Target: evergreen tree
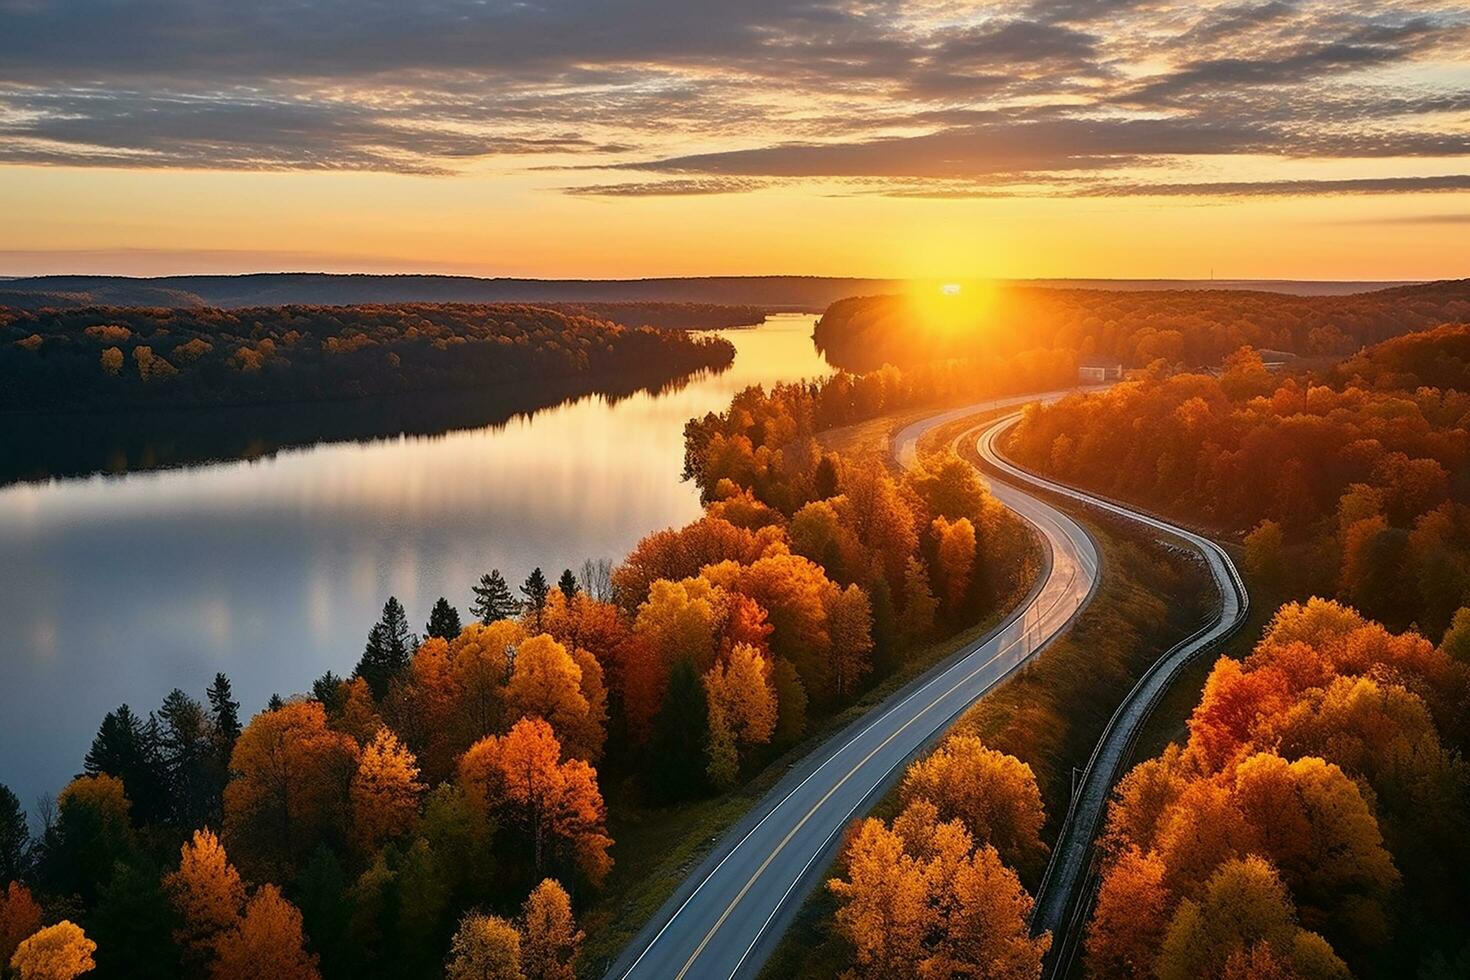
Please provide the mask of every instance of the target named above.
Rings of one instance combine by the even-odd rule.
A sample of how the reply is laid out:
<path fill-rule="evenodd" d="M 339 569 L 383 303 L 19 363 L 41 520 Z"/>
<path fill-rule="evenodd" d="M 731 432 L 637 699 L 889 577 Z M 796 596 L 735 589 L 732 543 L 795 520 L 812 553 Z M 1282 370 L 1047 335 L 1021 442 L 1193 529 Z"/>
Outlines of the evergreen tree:
<path fill-rule="evenodd" d="M 362 657 L 353 675 L 366 680 L 375 697 L 380 700 L 387 694 L 390 682 L 407 668 L 412 650 L 416 645 L 416 639 L 410 631 L 404 607 L 391 595 L 383 607 L 382 618 L 371 628 Z"/>
<path fill-rule="evenodd" d="M 115 711 L 107 713 L 85 757 L 84 772 L 89 775 L 108 774 L 122 781 L 126 793 L 133 806 L 133 817 L 141 823 L 151 823 L 166 817 L 170 809 L 166 770 L 161 751 L 157 722 L 151 715 L 145 723 L 124 703 Z"/>
<path fill-rule="evenodd" d="M 267 702 L 267 711 L 277 711 L 284 707 L 285 703 L 284 699 L 277 693 L 273 693 L 269 698 Z"/>
<path fill-rule="evenodd" d="M 110 882 L 100 890 L 97 902 L 87 918 L 87 933 L 97 942 L 96 961 L 99 976 L 167 978 L 181 976 L 180 953 L 171 936 L 175 923 L 174 911 L 161 885 L 162 872 L 143 860 L 115 864 Z"/>
<path fill-rule="evenodd" d="M 310 945 L 320 958 L 320 970 L 325 980 L 351 976 L 354 956 L 349 933 L 352 909 L 347 896 L 348 882 L 339 860 L 331 848 L 323 844 L 314 851 L 311 859 L 297 877 L 295 893 Z"/>
<path fill-rule="evenodd" d="M 328 716 L 332 716 L 340 712 L 344 703 L 344 693 L 342 689 L 343 679 L 329 669 L 312 683 L 312 698 L 322 704 Z"/>
<path fill-rule="evenodd" d="M 578 581 L 574 572 L 569 568 L 564 570 L 559 579 L 558 586 L 567 600 L 572 600 L 578 591 Z"/>
<path fill-rule="evenodd" d="M 441 596 L 432 607 L 431 614 L 425 629 L 426 636 L 451 640 L 458 636 L 462 629 L 461 619 L 458 610 L 448 602 L 447 598 Z"/>
<path fill-rule="evenodd" d="M 520 604 L 514 597 L 507 583 L 498 569 L 494 569 L 482 576 L 478 585 L 472 589 L 476 597 L 471 606 L 471 611 L 481 622 L 486 624 L 513 616 L 519 609 Z"/>
<path fill-rule="evenodd" d="M 664 801 L 692 798 L 705 788 L 706 746 L 708 739 L 708 703 L 703 683 L 692 663 L 685 657 L 674 664 L 670 674 L 665 699 L 656 720 L 650 748 L 650 758 L 658 760 L 650 772 L 651 786 L 655 796 Z"/>
<path fill-rule="evenodd" d="M 550 587 L 540 567 L 536 567 L 520 588 L 521 593 L 526 597 L 525 605 L 534 613 L 535 621 L 535 628 L 539 631 L 542 627 L 542 619 L 547 601 L 550 593 Z"/>
<path fill-rule="evenodd" d="M 234 700 L 230 682 L 224 673 L 218 672 L 206 692 L 213 745 L 213 765 L 214 793 L 216 797 L 222 794 L 229 777 L 231 756 L 236 742 L 242 730 L 239 714 L 239 703 Z"/>
<path fill-rule="evenodd" d="M 189 831 L 203 825 L 219 812 L 220 803 L 214 764 L 214 741 L 209 718 L 201 704 L 176 688 L 165 699 L 159 711 L 159 748 L 169 789 L 170 817 L 174 825 Z"/>
<path fill-rule="evenodd" d="M 31 852 L 30 837 L 25 815 L 15 794 L 6 785 L 0 784 L 0 884 L 22 879 L 29 869 Z"/>

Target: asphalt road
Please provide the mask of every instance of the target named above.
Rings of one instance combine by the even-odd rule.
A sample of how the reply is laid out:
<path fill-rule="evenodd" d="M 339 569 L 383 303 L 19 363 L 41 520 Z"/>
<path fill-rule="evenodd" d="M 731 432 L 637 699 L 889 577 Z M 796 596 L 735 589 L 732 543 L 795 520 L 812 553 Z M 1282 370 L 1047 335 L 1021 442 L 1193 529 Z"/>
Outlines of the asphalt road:
<path fill-rule="evenodd" d="M 1001 625 L 910 683 L 801 760 L 716 846 L 618 958 L 607 976 L 618 978 L 725 978 L 756 975 L 782 932 L 829 864 L 845 827 L 889 787 L 908 761 L 939 737 L 963 711 L 1063 632 L 1094 592 L 1099 575 L 1096 546 L 1079 524 L 1046 502 L 1002 481 L 991 481 L 994 494 L 1036 528 L 1046 546 L 1048 561 L 1040 582 L 1027 599 Z M 892 450 L 903 465 L 913 466 L 918 438 L 933 428 L 964 416 L 1065 395 L 1068 391 L 977 404 L 915 423 L 895 435 Z M 1007 423 L 999 419 L 987 432 Z"/>

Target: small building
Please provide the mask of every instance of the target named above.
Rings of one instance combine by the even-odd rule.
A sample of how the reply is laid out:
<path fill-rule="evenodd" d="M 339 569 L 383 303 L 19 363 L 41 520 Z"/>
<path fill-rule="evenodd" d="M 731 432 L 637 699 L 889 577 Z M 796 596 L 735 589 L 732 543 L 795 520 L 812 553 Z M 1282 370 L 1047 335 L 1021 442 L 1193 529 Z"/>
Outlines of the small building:
<path fill-rule="evenodd" d="M 1078 382 L 1093 384 L 1119 380 L 1123 379 L 1124 371 L 1122 363 L 1109 358 L 1089 357 L 1079 361 L 1078 370 Z"/>
<path fill-rule="evenodd" d="M 1296 360 L 1298 360 L 1298 355 L 1290 352 L 1267 349 L 1258 349 L 1257 353 L 1260 357 L 1264 367 L 1268 372 L 1277 373 L 1292 369 Z"/>

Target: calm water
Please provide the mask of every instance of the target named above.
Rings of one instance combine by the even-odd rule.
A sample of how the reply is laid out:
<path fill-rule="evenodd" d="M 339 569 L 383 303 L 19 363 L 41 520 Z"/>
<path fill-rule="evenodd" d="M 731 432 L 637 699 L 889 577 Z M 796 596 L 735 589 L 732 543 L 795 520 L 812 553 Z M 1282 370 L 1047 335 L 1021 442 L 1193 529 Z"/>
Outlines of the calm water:
<path fill-rule="evenodd" d="M 317 445 L 251 461 L 0 488 L 0 777 L 28 806 L 41 793 L 54 793 L 76 772 L 102 714 L 124 702 L 145 713 L 177 685 L 198 698 L 216 670 L 228 673 L 245 711 L 257 711 L 272 693 L 302 691 L 325 670 L 349 673 L 387 594 L 397 595 L 420 630 L 436 597 L 446 594 L 467 618 L 471 585 L 490 567 L 500 567 L 514 584 L 539 563 L 551 577 L 591 556 L 619 559 L 648 531 L 693 520 L 700 513 L 696 488 L 680 481 L 684 421 L 725 407 L 734 392 L 749 384 L 826 375 L 830 370 L 812 348 L 810 316 L 782 316 L 753 329 L 722 332 L 738 349 L 733 368 L 663 395 L 638 394 L 612 405 L 590 397 L 504 424 L 435 436 Z"/>

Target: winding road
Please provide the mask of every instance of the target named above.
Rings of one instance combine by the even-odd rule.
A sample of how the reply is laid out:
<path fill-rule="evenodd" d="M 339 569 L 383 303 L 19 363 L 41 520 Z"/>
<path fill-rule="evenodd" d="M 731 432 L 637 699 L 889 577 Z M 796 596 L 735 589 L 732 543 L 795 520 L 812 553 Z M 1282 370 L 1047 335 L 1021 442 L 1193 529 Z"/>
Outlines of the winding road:
<path fill-rule="evenodd" d="M 1094 594 L 1099 580 L 1099 556 L 1093 540 L 1074 519 L 1021 487 L 1035 487 L 1072 497 L 1173 534 L 1189 534 L 1113 504 L 1052 484 L 1012 466 L 994 450 L 995 437 L 1019 417 L 1014 412 L 985 425 L 977 447 L 988 466 L 1004 475 L 990 484 L 994 495 L 1037 529 L 1047 555 L 1042 577 L 1025 600 L 998 626 L 896 692 L 804 758 L 715 846 L 611 966 L 608 978 L 729 978 L 756 975 L 808 893 L 818 884 L 836 850 L 842 831 L 889 787 L 907 762 L 933 743 L 963 711 L 1061 635 Z M 1102 792 L 1094 805 L 1078 793 L 1045 882 L 1050 894 L 1066 894 L 1059 917 L 1074 909 L 1090 863 L 1091 839 L 1112 782 L 1103 783 L 1104 770 L 1111 780 L 1132 742 L 1128 740 L 1121 755 L 1095 755 L 1088 772 Z M 1063 397 L 1071 390 L 977 403 L 916 422 L 894 435 L 891 449 L 902 466 L 915 466 L 920 437 L 938 427 L 970 416 Z M 1109 731 L 1138 728 L 1146 707 L 1135 721 L 1115 715 Z M 1164 688 L 1172 675 L 1156 664 L 1140 683 L 1155 675 Z M 1069 844 L 1068 827 L 1081 845 Z"/>

